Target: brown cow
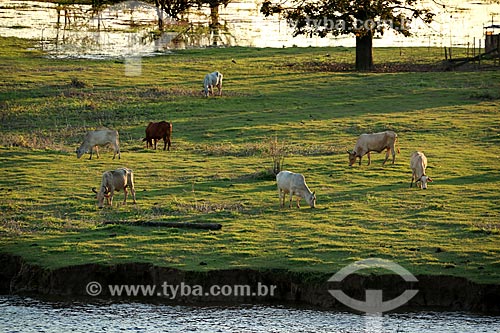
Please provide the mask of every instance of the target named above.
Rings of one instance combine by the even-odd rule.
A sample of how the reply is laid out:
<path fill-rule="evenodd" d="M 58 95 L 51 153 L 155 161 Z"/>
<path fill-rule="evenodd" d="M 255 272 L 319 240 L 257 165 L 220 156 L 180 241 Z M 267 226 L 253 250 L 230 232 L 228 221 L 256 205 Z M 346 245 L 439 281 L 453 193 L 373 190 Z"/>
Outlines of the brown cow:
<path fill-rule="evenodd" d="M 150 122 L 146 129 L 146 137 L 142 140 L 146 142 L 146 148 L 153 147 L 153 139 L 154 141 L 154 148 L 156 151 L 157 145 L 157 141 L 163 138 L 164 142 L 164 150 L 166 150 L 168 143 L 168 150 L 170 150 L 171 144 L 172 123 L 162 121 L 160 122 Z"/>

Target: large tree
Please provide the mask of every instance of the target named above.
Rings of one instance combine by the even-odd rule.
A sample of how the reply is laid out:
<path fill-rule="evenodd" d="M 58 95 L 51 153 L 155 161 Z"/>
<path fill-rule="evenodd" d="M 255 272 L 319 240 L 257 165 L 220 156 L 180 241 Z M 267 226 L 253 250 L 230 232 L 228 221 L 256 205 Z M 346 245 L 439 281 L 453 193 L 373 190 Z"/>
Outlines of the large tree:
<path fill-rule="evenodd" d="M 373 68 L 372 41 L 374 36 L 383 34 L 386 29 L 392 29 L 406 36 L 410 35 L 411 23 L 416 19 L 420 19 L 426 23 L 430 23 L 433 19 L 434 14 L 428 9 L 423 7 L 422 0 L 283 0 L 283 2 L 276 2 L 272 0 L 265 0 L 260 11 L 267 16 L 278 14 L 294 27 L 294 36 L 299 35 L 317 36 L 324 37 L 328 35 L 336 36 L 340 35 L 353 34 L 356 39 L 356 70 L 369 70 Z"/>

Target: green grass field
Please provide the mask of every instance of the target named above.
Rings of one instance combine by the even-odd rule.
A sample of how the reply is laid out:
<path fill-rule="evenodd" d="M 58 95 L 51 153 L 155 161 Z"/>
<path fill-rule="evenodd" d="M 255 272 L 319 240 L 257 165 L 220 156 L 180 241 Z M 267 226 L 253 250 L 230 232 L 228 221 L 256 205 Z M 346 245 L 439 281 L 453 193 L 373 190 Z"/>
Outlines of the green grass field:
<path fill-rule="evenodd" d="M 467 277 L 474 281 L 499 283 L 500 271 L 500 71 L 421 72 L 371 73 L 318 71 L 327 62 L 353 63 L 355 51 L 345 48 L 264 49 L 236 48 L 177 51 L 169 55 L 141 59 L 141 76 L 127 76 L 124 61 L 59 60 L 47 58 L 27 41 L 3 37 L 0 41 L 0 171 L 0 252 L 19 254 L 30 262 L 51 268 L 86 263 L 146 262 L 188 270 L 208 270 L 234 268 L 270 269 L 277 268 L 300 272 L 332 273 L 356 260 L 375 256 L 396 261 L 415 274 L 443 274 Z M 273 165 L 267 150 L 273 137 L 286 147 L 285 169 L 304 174 L 311 189 L 317 192 L 317 209 L 310 209 L 302 199 L 302 209 L 280 209 L 274 179 L 266 173 Z M 384 154 L 372 154 L 372 165 L 348 167 L 347 149 L 353 149 L 358 134 L 389 129 L 398 132 L 400 152 L 394 165 L 381 166 Z M 116 194 L 114 207 L 98 210 L 91 188 L 99 185 L 103 171 L 125 166 L 135 170 L 138 205 L 121 205 L 123 193 Z M 76 158 L 75 152 L 86 131 L 104 126 L 120 131 L 122 158 L 113 160 L 111 150 L 101 149 L 101 159 Z M 441 50 L 424 48 L 404 49 L 374 49 L 375 62 L 390 64 L 402 63 L 433 64 L 442 59 Z M 142 141 L 148 121 L 173 121 L 173 148 L 170 152 L 146 150 Z M 107 221 L 148 221 L 219 222 L 224 227 L 219 231 L 173 229 L 103 224 Z M 415 150 L 425 151 L 429 161 L 428 173 L 434 180 L 428 190 L 410 189 L 409 155 Z M 214 69 L 224 73 L 224 96 L 205 99 L 201 94 L 203 76 Z"/>

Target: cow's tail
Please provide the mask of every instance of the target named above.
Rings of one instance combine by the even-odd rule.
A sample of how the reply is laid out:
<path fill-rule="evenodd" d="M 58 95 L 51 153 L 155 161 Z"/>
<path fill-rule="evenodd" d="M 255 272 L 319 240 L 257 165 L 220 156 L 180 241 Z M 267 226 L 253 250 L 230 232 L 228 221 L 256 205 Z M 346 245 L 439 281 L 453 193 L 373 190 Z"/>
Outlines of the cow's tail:
<path fill-rule="evenodd" d="M 398 146 L 397 148 L 396 146 L 398 142 L 398 136 L 399 135 L 395 134 L 395 140 L 394 145 L 396 149 L 398 154 L 400 154 L 400 150 Z"/>

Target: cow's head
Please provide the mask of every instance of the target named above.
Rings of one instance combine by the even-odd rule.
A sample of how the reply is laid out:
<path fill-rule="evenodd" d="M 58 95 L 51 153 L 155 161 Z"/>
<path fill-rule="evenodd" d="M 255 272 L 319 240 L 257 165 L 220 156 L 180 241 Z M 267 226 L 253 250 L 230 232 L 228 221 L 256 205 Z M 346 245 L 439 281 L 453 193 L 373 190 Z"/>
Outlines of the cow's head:
<path fill-rule="evenodd" d="M 351 151 L 347 151 L 347 152 L 349 155 L 349 166 L 352 166 L 356 161 L 357 156 L 355 151 L 349 152 Z"/>
<path fill-rule="evenodd" d="M 80 158 L 84 153 L 85 155 L 86 150 L 81 147 L 80 147 L 76 149 L 77 158 Z"/>
<path fill-rule="evenodd" d="M 315 208 L 316 203 L 316 199 L 315 192 L 312 192 L 306 199 L 307 203 L 309 204 L 311 208 Z"/>
<path fill-rule="evenodd" d="M 97 192 L 96 188 L 92 188 L 92 190 L 95 194 L 96 192 L 96 196 L 98 203 L 98 208 L 103 208 L 104 204 L 105 197 L 108 205 L 110 204 L 110 199 L 109 190 L 107 187 L 103 186 L 102 186 L 99 192 Z"/>
<path fill-rule="evenodd" d="M 416 181 L 420 181 L 421 185 L 420 187 L 423 189 L 427 189 L 427 184 L 428 182 L 432 182 L 433 180 L 431 178 L 424 174 L 419 180 Z"/>

